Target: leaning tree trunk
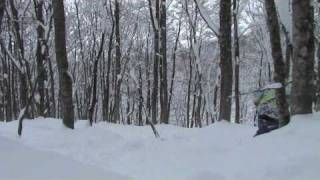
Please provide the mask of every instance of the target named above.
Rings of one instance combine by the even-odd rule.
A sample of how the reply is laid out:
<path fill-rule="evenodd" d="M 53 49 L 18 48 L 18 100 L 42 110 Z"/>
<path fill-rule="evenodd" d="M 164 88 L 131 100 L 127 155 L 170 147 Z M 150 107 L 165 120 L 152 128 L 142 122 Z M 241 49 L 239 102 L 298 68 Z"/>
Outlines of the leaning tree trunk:
<path fill-rule="evenodd" d="M 220 66 L 221 72 L 220 107 L 220 111 L 219 120 L 224 120 L 231 121 L 231 99 L 232 91 L 233 77 L 232 56 L 232 52 L 231 47 L 232 49 L 231 30 L 231 0 L 220 0 L 220 35 L 219 39 L 220 49 Z"/>
<path fill-rule="evenodd" d="M 62 104 L 62 108 L 63 122 L 66 127 L 73 129 L 74 127 L 74 114 L 72 94 L 72 81 L 71 77 L 68 72 L 68 62 L 66 48 L 66 41 L 65 36 L 66 32 L 65 23 L 65 18 L 64 5 L 63 0 L 53 0 L 53 14 L 54 18 L 55 36 L 55 43 L 56 59 L 58 67 L 59 75 L 59 85 Z"/>
<path fill-rule="evenodd" d="M 274 0 L 265 0 L 265 6 L 267 14 L 267 23 L 270 35 L 270 39 L 272 51 L 272 55 L 274 64 L 274 81 L 277 83 L 281 83 L 282 87 L 277 89 L 276 90 L 276 99 L 277 107 L 279 111 L 280 119 L 280 125 L 282 126 L 288 123 L 290 119 L 290 114 L 288 108 L 288 104 L 286 98 L 285 82 L 286 80 L 286 65 L 285 65 L 282 53 L 281 41 L 280 36 L 280 28 L 277 15 L 277 12 Z"/>
<path fill-rule="evenodd" d="M 314 21 L 313 0 L 292 0 L 293 31 L 293 60 L 292 79 L 291 102 L 291 115 L 299 114 L 303 114 L 312 113 L 312 107 L 314 95 L 314 84 L 313 80 L 314 76 L 314 54 L 315 50 L 314 43 Z"/>

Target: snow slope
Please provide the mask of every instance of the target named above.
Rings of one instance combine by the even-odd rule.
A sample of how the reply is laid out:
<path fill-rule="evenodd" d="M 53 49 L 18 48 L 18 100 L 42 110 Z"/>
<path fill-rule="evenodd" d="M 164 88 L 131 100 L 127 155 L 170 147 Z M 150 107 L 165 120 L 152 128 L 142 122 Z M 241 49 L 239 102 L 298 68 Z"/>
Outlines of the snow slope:
<path fill-rule="evenodd" d="M 155 139 L 150 127 L 142 127 L 128 126 L 100 123 L 91 128 L 85 121 L 77 121 L 75 131 L 68 130 L 61 126 L 61 120 L 49 119 L 38 119 L 25 122 L 23 138 L 19 139 L 16 135 L 17 122 L 7 123 L 0 123 L 0 135 L 4 136 L 33 148 L 54 152 L 63 155 L 71 156 L 74 160 L 109 171 L 131 177 L 128 179 L 147 180 L 255 180 L 320 180 L 320 114 L 315 115 L 301 116 L 294 117 L 291 123 L 286 127 L 268 134 L 253 138 L 256 129 L 248 125 L 237 125 L 221 122 L 202 129 L 187 129 L 165 125 L 157 126 L 162 139 Z"/>
<path fill-rule="evenodd" d="M 125 180 L 125 178 L 115 173 L 104 171 L 92 166 L 87 165 L 68 159 L 65 157 L 52 152 L 45 152 L 37 150 L 34 150 L 18 143 L 3 137 L 0 137 L 0 180 L 45 180 L 43 179 L 51 180 L 59 180 L 63 179 L 74 180 L 83 180 L 92 179 L 103 180 L 107 179 L 114 180 L 122 179 Z"/>

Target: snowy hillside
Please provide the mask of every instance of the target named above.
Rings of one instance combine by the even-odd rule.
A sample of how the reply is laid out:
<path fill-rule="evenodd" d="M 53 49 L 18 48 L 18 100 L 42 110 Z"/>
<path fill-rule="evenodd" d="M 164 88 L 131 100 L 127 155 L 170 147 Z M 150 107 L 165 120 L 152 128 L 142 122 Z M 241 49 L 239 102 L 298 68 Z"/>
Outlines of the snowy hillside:
<path fill-rule="evenodd" d="M 173 126 L 163 125 L 157 126 L 162 139 L 155 139 L 149 126 L 144 127 L 126 126 L 102 123 L 95 124 L 91 129 L 85 121 L 78 121 L 74 132 L 63 127 L 60 120 L 50 119 L 38 119 L 25 122 L 24 134 L 21 139 L 16 136 L 17 122 L 0 124 L 0 146 L 1 150 L 0 179 L 9 179 L 23 177 L 22 179 L 37 177 L 65 177 L 60 179 L 68 179 L 72 176 L 76 179 L 85 179 L 110 175 L 116 179 L 122 179 L 117 174 L 130 177 L 129 179 L 146 180 L 236 180 L 303 180 L 320 180 L 320 114 L 294 117 L 292 122 L 287 127 L 271 133 L 253 138 L 256 128 L 246 125 L 233 125 L 225 122 L 217 123 L 202 129 L 185 129 Z M 105 170 L 104 174 L 100 171 L 77 163 L 73 160 Z M 33 166 L 27 166 L 31 162 L 39 165 Z M 51 152 L 42 152 L 37 150 L 47 151 Z"/>

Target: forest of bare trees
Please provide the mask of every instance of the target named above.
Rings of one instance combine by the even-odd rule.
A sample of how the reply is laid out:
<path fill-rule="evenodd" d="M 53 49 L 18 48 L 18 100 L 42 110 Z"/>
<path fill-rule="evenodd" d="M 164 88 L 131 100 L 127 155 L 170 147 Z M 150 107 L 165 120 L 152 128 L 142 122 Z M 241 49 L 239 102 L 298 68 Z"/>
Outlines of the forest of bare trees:
<path fill-rule="evenodd" d="M 286 1 L 289 8 L 281 8 L 284 3 L 277 0 L 222 0 L 218 1 L 202 0 L 91 0 L 0 0 L 0 121 L 9 121 L 20 119 L 21 123 L 24 118 L 46 117 L 61 118 L 66 127 L 73 128 L 75 120 L 88 120 L 91 125 L 99 120 L 115 123 L 140 125 L 164 123 L 187 127 L 202 127 L 221 120 L 238 123 L 253 121 L 253 113 L 252 92 L 260 89 L 269 84 L 277 83 L 281 85 L 276 91 L 276 105 L 280 113 L 281 125 L 286 125 L 290 120 L 290 115 L 310 113 L 320 109 L 319 32 L 319 4 L 310 0 L 300 0 Z M 283 11 L 287 11 L 287 16 L 283 15 Z M 290 94 L 289 101 L 286 94 Z"/>

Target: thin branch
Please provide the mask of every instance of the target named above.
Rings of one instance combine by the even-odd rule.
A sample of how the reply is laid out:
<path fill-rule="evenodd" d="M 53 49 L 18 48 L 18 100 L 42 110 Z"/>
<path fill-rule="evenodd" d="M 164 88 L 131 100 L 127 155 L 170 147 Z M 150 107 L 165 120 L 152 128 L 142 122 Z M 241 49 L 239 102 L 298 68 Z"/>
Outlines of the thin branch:
<path fill-rule="evenodd" d="M 208 26 L 211 31 L 219 38 L 219 35 L 218 30 L 215 29 L 217 29 L 213 23 L 212 19 L 209 16 L 205 9 L 198 1 L 199 0 L 194 0 L 194 1 L 196 5 L 198 10 L 199 10 L 200 14 L 200 15 Z"/>

